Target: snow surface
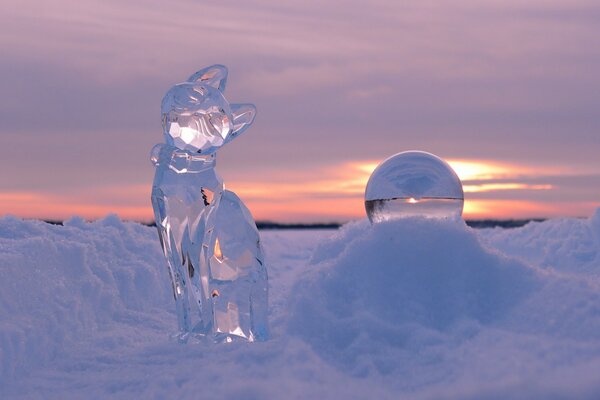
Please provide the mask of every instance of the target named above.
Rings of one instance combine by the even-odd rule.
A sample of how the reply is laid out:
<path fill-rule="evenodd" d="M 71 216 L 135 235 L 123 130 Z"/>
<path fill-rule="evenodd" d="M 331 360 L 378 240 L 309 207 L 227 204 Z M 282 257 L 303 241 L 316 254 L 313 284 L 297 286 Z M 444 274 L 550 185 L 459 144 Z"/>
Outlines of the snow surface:
<path fill-rule="evenodd" d="M 566 219 L 527 224 L 524 228 L 474 230 L 461 223 L 435 220 L 413 219 L 371 227 L 366 221 L 353 222 L 336 231 L 261 231 L 269 269 L 271 340 L 265 343 L 212 345 L 204 343 L 181 345 L 168 338 L 177 326 L 170 284 L 155 230 L 135 223 L 123 223 L 115 215 L 89 224 L 77 217 L 60 226 L 8 217 L 0 218 L 0 398 L 125 398 L 264 399 L 411 398 L 415 399 L 600 398 L 600 210 L 591 219 Z"/>

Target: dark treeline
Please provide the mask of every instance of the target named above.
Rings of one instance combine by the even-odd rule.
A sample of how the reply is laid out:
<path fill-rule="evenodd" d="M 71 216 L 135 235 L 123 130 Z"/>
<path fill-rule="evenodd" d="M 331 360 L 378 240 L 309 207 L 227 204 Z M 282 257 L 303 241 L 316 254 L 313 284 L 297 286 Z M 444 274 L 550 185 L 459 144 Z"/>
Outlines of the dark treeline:
<path fill-rule="evenodd" d="M 330 223 L 280 223 L 264 221 L 258 221 L 256 224 L 259 230 L 296 230 L 319 229 L 337 229 L 344 224 L 334 222 Z M 531 222 L 541 222 L 546 219 L 516 219 L 506 220 L 484 219 L 482 220 L 466 220 L 466 224 L 471 227 L 476 229 L 500 227 L 501 228 L 516 228 L 521 227 Z M 63 221 L 49 220 L 45 220 L 46 223 L 57 225 L 63 225 Z M 156 226 L 154 222 L 139 222 L 142 224 L 148 226 Z"/>

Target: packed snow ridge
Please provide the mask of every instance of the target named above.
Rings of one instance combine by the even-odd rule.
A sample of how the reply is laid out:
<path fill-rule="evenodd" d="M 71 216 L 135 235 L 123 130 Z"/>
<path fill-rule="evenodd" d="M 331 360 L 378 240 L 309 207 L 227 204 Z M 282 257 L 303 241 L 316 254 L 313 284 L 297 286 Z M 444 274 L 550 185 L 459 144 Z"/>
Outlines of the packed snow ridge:
<path fill-rule="evenodd" d="M 478 399 L 483 398 L 599 398 L 600 387 L 600 211 L 588 219 L 560 219 L 528 224 L 524 228 L 473 230 L 461 222 L 414 218 L 372 226 L 366 221 L 353 222 L 336 231 L 262 231 L 269 271 L 271 340 L 264 343 L 213 345 L 206 343 L 182 345 L 169 338 L 177 326 L 169 279 L 155 230 L 111 216 L 89 224 L 77 217 L 60 226 L 8 217 L 0 219 L 0 398 L 148 398 L 332 398 Z"/>

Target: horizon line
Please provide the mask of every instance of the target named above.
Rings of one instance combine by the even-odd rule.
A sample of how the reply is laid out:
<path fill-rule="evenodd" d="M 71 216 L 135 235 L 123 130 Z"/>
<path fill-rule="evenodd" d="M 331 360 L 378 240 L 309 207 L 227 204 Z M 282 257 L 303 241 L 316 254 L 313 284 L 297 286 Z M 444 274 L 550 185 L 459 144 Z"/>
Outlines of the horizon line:
<path fill-rule="evenodd" d="M 496 227 L 505 228 L 514 228 L 521 227 L 531 222 L 541 222 L 553 219 L 565 218 L 582 219 L 588 218 L 583 216 L 577 217 L 566 217 L 562 217 L 540 218 L 539 217 L 525 218 L 469 218 L 463 219 L 468 226 L 472 228 L 492 228 Z M 301 230 L 308 229 L 338 229 L 345 224 L 361 220 L 361 218 L 344 221 L 314 222 L 279 222 L 264 220 L 259 220 L 255 222 L 258 230 L 290 230 L 297 229 Z M 111 213 L 101 218 L 90 219 L 79 216 L 73 216 L 64 220 L 56 219 L 32 218 L 19 217 L 11 214 L 5 214 L 0 218 L 11 217 L 23 220 L 28 220 L 39 221 L 54 225 L 64 225 L 65 222 L 71 219 L 81 219 L 86 222 L 91 223 L 105 219 L 112 216 L 116 216 L 120 220 L 124 222 L 131 222 L 154 228 L 156 225 L 154 221 L 144 221 L 133 219 L 124 219 L 120 217 L 115 213 Z M 364 219 L 368 218 L 365 215 Z"/>

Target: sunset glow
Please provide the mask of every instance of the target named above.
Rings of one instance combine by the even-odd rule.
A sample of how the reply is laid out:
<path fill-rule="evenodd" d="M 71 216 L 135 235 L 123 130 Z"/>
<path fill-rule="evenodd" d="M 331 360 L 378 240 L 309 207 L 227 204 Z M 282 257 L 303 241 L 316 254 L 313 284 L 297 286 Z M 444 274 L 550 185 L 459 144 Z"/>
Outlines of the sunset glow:
<path fill-rule="evenodd" d="M 486 183 L 477 185 L 473 184 L 467 185 L 462 186 L 465 193 L 472 193 L 493 191 L 506 190 L 549 190 L 553 188 L 553 186 L 548 184 L 536 185 L 531 185 L 519 183 L 491 183 L 485 184 Z"/>
<path fill-rule="evenodd" d="M 362 162 L 352 162 L 326 168 L 320 171 L 307 171 L 306 175 L 285 183 L 259 182 L 231 182 L 228 186 L 237 192 L 250 206 L 259 219 L 277 219 L 291 222 L 294 218 L 306 220 L 307 209 L 316 221 L 328 216 L 333 220 L 344 220 L 364 217 L 363 195 L 365 186 L 371 173 L 379 165 L 375 160 Z M 564 214 L 565 210 L 572 209 L 575 216 L 592 212 L 595 207 L 600 206 L 600 202 L 583 202 L 575 205 L 553 200 L 551 193 L 558 189 L 555 185 L 544 183 L 525 183 L 519 181 L 525 179 L 535 181 L 536 177 L 557 173 L 562 169 L 525 166 L 494 161 L 451 159 L 449 163 L 464 183 L 465 200 L 464 213 L 465 218 L 540 218 Z M 548 191 L 548 201 L 534 201 L 522 199 L 529 192 Z M 516 198 L 478 198 L 477 195 L 485 193 L 488 197 L 501 192 L 514 193 Z"/>
<path fill-rule="evenodd" d="M 503 164 L 491 161 L 483 161 L 479 160 L 475 161 L 471 160 L 463 160 L 451 159 L 447 161 L 457 174 L 462 181 L 491 179 L 504 178 L 526 173 L 523 169 L 513 165 Z"/>
<path fill-rule="evenodd" d="M 284 222 L 324 222 L 345 221 L 364 217 L 364 189 L 371 173 L 379 163 L 369 160 L 351 162 L 291 172 L 279 171 L 277 176 L 258 175 L 261 179 L 226 180 L 226 187 L 236 192 L 246 203 L 256 219 Z M 590 214 L 600 203 L 595 201 L 567 202 L 560 200 L 561 186 L 557 184 L 535 182 L 545 176 L 543 168 L 479 160 L 452 159 L 448 162 L 455 170 L 463 182 L 465 195 L 464 218 L 540 218 L 565 214 L 568 209 L 573 216 Z M 0 207 L 8 213 L 29 218 L 64 219 L 77 214 L 90 219 L 99 218 L 109 213 L 116 213 L 124 218 L 145 221 L 153 219 L 149 200 L 150 184 L 118 186 L 99 186 L 61 196 L 51 193 L 25 191 L 0 193 Z M 545 193 L 546 199 L 534 201 L 529 198 L 533 193 Z M 289 179 L 279 178 L 288 175 Z M 548 173 L 556 173 L 556 169 Z"/>
<path fill-rule="evenodd" d="M 209 64 L 225 63 L 230 71 L 225 98 L 256 105 L 258 112 L 253 127 L 219 151 L 218 171 L 227 186 L 241 196 L 258 219 L 289 222 L 342 221 L 364 217 L 363 196 L 368 177 L 380 162 L 399 151 L 423 150 L 440 156 L 452 166 L 464 184 L 466 218 L 589 216 L 600 203 L 599 115 L 598 64 L 594 7 L 590 2 L 553 2 L 547 3 L 507 2 L 410 3 L 386 1 L 370 6 L 368 14 L 356 4 L 290 2 L 283 5 L 261 1 L 239 12 L 241 3 L 185 3 L 176 24 L 161 23 L 175 5 L 157 2 L 149 6 L 110 1 L 93 3 L 61 0 L 50 5 L 27 1 L 10 3 L 0 15 L 5 40 L 0 40 L 4 70 L 0 75 L 4 96 L 0 133 L 4 141 L 0 149 L 0 204 L 3 213 L 31 218 L 64 219 L 76 214 L 92 220 L 113 212 L 125 218 L 150 221 L 152 217 L 149 195 L 154 170 L 148 162 L 148 151 L 163 139 L 160 110 L 161 100 L 168 88 Z M 191 141 L 185 126 L 179 137 Z M 198 14 L 212 17 L 198 24 Z"/>

